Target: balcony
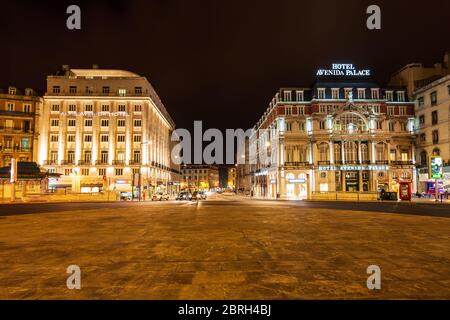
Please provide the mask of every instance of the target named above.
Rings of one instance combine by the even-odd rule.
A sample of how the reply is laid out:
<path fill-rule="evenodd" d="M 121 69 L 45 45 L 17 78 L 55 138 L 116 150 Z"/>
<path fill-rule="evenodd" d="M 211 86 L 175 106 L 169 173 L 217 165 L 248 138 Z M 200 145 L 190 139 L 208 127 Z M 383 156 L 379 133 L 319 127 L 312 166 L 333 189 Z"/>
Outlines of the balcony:
<path fill-rule="evenodd" d="M 318 161 L 318 165 L 329 165 L 332 163 L 328 160 L 326 161 Z"/>
<path fill-rule="evenodd" d="M 413 165 L 413 161 L 391 161 L 391 165 Z"/>
<path fill-rule="evenodd" d="M 114 165 L 125 165 L 126 161 L 124 160 L 113 160 L 112 163 Z"/>
<path fill-rule="evenodd" d="M 388 165 L 389 163 L 389 161 L 387 160 L 377 160 L 374 162 L 378 165 Z"/>
<path fill-rule="evenodd" d="M 74 160 L 62 160 L 61 163 L 61 165 L 74 165 Z"/>
<path fill-rule="evenodd" d="M 34 113 L 30 112 L 16 111 L 0 110 L 0 115 L 12 116 L 19 117 L 23 117 L 32 118 L 34 117 Z"/>
<path fill-rule="evenodd" d="M 78 160 L 78 165 L 91 165 L 92 161 L 90 160 L 80 160 L 79 162 Z"/>
<path fill-rule="evenodd" d="M 129 163 L 131 165 L 140 165 L 141 161 L 139 160 L 130 160 Z"/>
<path fill-rule="evenodd" d="M 345 160 L 345 164 L 354 165 L 359 164 L 359 161 L 357 160 Z"/>
<path fill-rule="evenodd" d="M 94 163 L 97 165 L 108 165 L 108 160 L 104 159 L 106 160 L 98 160 Z"/>
<path fill-rule="evenodd" d="M 369 160 L 363 160 L 362 159 L 361 164 L 368 165 L 372 162 Z"/>
<path fill-rule="evenodd" d="M 285 162 L 284 165 L 286 167 L 308 167 L 310 166 L 309 162 Z"/>
<path fill-rule="evenodd" d="M 44 163 L 44 165 L 57 165 L 57 160 L 45 160 Z"/>

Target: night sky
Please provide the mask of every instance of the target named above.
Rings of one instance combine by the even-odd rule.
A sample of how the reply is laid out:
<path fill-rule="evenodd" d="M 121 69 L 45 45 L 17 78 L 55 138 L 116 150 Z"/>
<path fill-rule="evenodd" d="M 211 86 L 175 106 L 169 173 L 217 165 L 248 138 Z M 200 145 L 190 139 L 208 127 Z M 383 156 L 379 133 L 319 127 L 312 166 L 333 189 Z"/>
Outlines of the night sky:
<path fill-rule="evenodd" d="M 315 1 L 210 0 L 96 1 L 35 1 L 8 1 L 1 4 L 0 33 L 1 41 L 0 58 L 0 87 L 5 88 L 9 85 L 44 90 L 46 75 L 55 73 L 64 63 L 74 68 L 90 68 L 94 63 L 103 68 L 126 69 L 147 77 L 156 90 L 179 127 L 191 128 L 193 120 L 204 120 L 204 127 L 227 128 L 247 128 L 255 124 L 278 88 L 284 86 L 310 86 L 314 81 L 315 69 L 328 67 L 332 62 L 347 62 L 372 69 L 376 80 L 382 84 L 388 80 L 389 75 L 405 64 L 413 62 L 435 63 L 441 60 L 445 51 L 450 49 L 450 0 L 409 1 Z M 71 31 L 66 28 L 66 7 L 71 4 L 80 5 L 82 13 L 82 31 Z M 371 4 L 378 4 L 382 11 L 382 30 L 371 31 L 366 28 L 366 7 Z"/>

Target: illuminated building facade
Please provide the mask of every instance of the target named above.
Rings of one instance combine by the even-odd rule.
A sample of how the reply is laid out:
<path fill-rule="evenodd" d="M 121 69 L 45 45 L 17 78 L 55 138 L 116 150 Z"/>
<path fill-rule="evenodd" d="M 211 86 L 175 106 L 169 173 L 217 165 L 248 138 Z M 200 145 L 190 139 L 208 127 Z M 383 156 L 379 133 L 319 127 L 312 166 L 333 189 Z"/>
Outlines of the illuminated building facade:
<path fill-rule="evenodd" d="M 43 100 L 31 89 L 26 89 L 21 91 L 14 87 L 10 87 L 5 91 L 0 90 L 0 167 L 9 166 L 13 157 L 19 162 L 31 162 L 37 159 L 37 144 L 39 132 L 38 132 L 35 124 L 39 122 L 39 110 Z"/>
<path fill-rule="evenodd" d="M 39 155 L 38 162 L 51 172 L 62 173 L 62 178 L 52 186 L 58 188 L 70 188 L 72 192 L 90 192 L 107 191 L 135 193 L 140 189 L 146 195 L 158 191 L 168 191 L 170 184 L 178 174 L 171 166 L 170 151 L 171 142 L 169 137 L 176 126 L 155 91 L 146 78 L 128 71 L 99 69 L 96 65 L 91 69 L 72 69 L 64 65 L 61 72 L 47 77 L 47 91 L 45 95 L 40 126 Z"/>
<path fill-rule="evenodd" d="M 401 185 L 415 192 L 414 102 L 408 102 L 405 88 L 381 88 L 375 83 L 367 79 L 318 79 L 312 88 L 283 88 L 278 91 L 264 114 L 255 126 L 255 133 L 250 140 L 250 153 L 256 159 L 250 159 L 252 166 L 252 193 L 255 197 L 297 199 L 376 199 L 379 190 L 398 191 Z"/>
<path fill-rule="evenodd" d="M 444 167 L 443 170 L 443 180 L 438 182 L 441 192 L 445 190 L 450 191 L 450 75 L 447 75 L 415 91 L 416 107 L 416 135 L 418 175 L 418 191 L 433 194 L 435 193 L 434 185 L 436 180 L 430 179 L 428 169 L 431 156 L 438 156 L 442 157 Z"/>
<path fill-rule="evenodd" d="M 188 165 L 182 165 L 181 170 L 182 177 L 181 188 L 183 190 L 201 190 L 205 191 L 215 189 L 219 187 L 219 170 L 217 166 L 211 165 L 199 165 L 192 164 Z"/>

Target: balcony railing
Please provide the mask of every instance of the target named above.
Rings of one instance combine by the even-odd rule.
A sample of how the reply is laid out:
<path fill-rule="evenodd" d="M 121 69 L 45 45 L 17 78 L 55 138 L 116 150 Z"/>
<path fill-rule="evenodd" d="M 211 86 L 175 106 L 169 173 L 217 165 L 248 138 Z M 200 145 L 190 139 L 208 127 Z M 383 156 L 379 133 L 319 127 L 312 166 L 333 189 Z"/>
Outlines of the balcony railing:
<path fill-rule="evenodd" d="M 124 160 L 113 160 L 112 163 L 114 165 L 125 165 L 126 161 Z"/>
<path fill-rule="evenodd" d="M 44 163 L 44 165 L 55 165 L 57 164 L 57 160 L 45 160 Z"/>
<path fill-rule="evenodd" d="M 414 162 L 409 160 L 407 161 L 391 161 L 391 164 L 394 165 L 412 165 L 413 163 Z"/>
<path fill-rule="evenodd" d="M 318 165 L 330 165 L 331 162 L 328 160 L 324 161 L 318 161 Z"/>
<path fill-rule="evenodd" d="M 16 111 L 0 110 L 0 115 L 16 116 L 21 117 L 34 117 L 34 113 L 30 112 Z"/>
<path fill-rule="evenodd" d="M 309 162 L 285 162 L 284 165 L 288 167 L 303 167 L 310 166 Z"/>
<path fill-rule="evenodd" d="M 107 165 L 108 163 L 108 161 L 106 160 L 98 160 L 94 163 L 97 165 Z"/>
<path fill-rule="evenodd" d="M 92 161 L 90 160 L 81 160 L 77 162 L 79 163 L 77 164 L 82 165 L 91 165 Z"/>
<path fill-rule="evenodd" d="M 61 165 L 74 165 L 74 160 L 62 160 L 61 163 Z"/>
<path fill-rule="evenodd" d="M 389 164 L 389 161 L 387 160 L 376 160 L 375 164 L 376 163 L 378 165 L 385 165 Z"/>

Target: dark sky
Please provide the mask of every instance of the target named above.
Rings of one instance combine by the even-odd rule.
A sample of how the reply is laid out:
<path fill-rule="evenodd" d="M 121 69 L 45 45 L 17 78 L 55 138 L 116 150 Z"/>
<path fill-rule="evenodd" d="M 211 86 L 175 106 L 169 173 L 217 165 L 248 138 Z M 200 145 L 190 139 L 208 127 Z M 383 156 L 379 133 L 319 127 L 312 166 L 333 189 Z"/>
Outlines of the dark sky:
<path fill-rule="evenodd" d="M 1 4 L 0 33 L 0 87 L 11 85 L 41 89 L 45 88 L 45 76 L 56 72 L 63 63 L 75 68 L 91 67 L 94 63 L 103 68 L 125 69 L 146 76 L 156 89 L 178 126 L 190 128 L 194 120 L 204 120 L 204 127 L 229 128 L 247 128 L 253 125 L 264 111 L 277 89 L 282 86 L 309 86 L 314 80 L 314 69 L 328 66 L 333 62 L 350 62 L 362 67 L 372 67 L 377 82 L 386 82 L 390 74 L 406 63 L 415 62 L 433 63 L 441 60 L 444 52 L 450 48 L 450 0 L 411 1 L 395 0 L 386 1 L 346 0 L 327 1 L 277 0 L 224 0 L 82 1 L 34 1 L 8 1 Z M 66 7 L 71 4 L 80 5 L 82 12 L 82 31 L 69 31 L 66 27 Z M 382 30 L 372 32 L 366 28 L 366 7 L 371 4 L 378 4 L 382 11 Z"/>

